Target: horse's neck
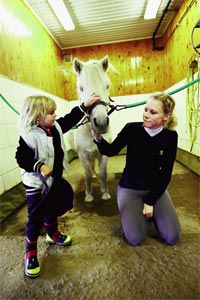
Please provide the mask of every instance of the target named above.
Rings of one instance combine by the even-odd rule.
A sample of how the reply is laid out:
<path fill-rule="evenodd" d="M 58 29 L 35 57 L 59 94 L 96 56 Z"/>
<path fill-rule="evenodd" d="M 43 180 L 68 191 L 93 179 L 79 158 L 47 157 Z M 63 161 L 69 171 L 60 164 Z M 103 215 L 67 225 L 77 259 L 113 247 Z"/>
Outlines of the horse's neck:
<path fill-rule="evenodd" d="M 78 128 L 80 132 L 85 133 L 89 134 L 88 133 L 91 135 L 91 126 L 89 122 L 87 123 L 83 125 L 82 125 Z"/>

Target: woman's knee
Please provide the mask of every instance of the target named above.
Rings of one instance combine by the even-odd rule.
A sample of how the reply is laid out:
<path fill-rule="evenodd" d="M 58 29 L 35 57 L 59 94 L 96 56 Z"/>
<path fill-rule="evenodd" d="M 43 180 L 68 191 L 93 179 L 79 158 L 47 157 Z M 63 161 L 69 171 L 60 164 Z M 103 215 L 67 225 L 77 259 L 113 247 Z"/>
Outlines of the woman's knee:
<path fill-rule="evenodd" d="M 140 233 L 128 232 L 130 233 L 125 233 L 125 236 L 129 243 L 134 246 L 138 246 L 141 245 L 144 240 L 145 240 L 146 236 L 145 234 Z"/>
<path fill-rule="evenodd" d="M 170 234 L 169 234 L 164 238 L 166 242 L 170 245 L 173 245 L 177 244 L 178 240 L 179 242 L 180 236 L 180 231 L 177 230 L 177 231 Z"/>

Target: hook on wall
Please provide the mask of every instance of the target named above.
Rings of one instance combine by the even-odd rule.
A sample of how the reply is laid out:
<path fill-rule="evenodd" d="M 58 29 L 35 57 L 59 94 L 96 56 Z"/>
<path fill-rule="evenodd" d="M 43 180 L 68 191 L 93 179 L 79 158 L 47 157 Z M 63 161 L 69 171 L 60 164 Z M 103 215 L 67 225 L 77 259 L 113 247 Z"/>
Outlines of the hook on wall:
<path fill-rule="evenodd" d="M 195 40 L 195 29 L 200 29 L 200 20 L 198 20 L 198 21 L 195 25 L 192 30 L 191 37 L 191 39 L 192 45 L 194 49 L 198 54 L 199 56 L 200 54 L 200 44 L 199 42 L 196 46 L 195 44 L 196 44 L 194 40 Z"/>

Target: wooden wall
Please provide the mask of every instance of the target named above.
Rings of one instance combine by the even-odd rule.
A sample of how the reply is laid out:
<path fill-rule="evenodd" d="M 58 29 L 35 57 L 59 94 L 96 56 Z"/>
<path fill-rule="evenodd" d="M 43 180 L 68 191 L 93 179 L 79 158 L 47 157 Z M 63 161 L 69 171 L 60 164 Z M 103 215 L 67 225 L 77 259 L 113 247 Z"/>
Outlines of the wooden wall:
<path fill-rule="evenodd" d="M 0 0 L 0 56 L 1 60 L 0 67 L 0 74 L 7 76 L 9 78 L 21 83 L 25 83 L 32 86 L 63 98 L 67 97 L 65 86 L 65 79 L 59 67 L 62 63 L 61 50 L 49 35 L 32 13 L 27 7 L 22 0 Z"/>
<path fill-rule="evenodd" d="M 165 80 L 162 80 L 160 75 L 161 67 L 160 62 L 161 62 L 163 53 L 152 51 L 152 44 L 150 39 L 147 40 L 142 40 L 104 45 L 80 48 L 65 51 L 65 53 L 71 53 L 72 58 L 77 57 L 82 60 L 85 61 L 89 59 L 102 58 L 108 54 L 111 65 L 111 67 L 108 72 L 109 77 L 112 83 L 110 89 L 110 96 L 118 96 L 134 94 L 147 93 L 156 90 L 165 89 Z M 72 94 L 74 87 L 75 76 L 73 74 L 72 65 L 68 64 L 68 70 L 66 78 L 68 88 L 71 92 L 71 97 L 76 99 L 76 94 Z"/>
<path fill-rule="evenodd" d="M 165 71 L 165 75 L 167 80 L 168 86 L 174 84 L 183 79 L 187 76 L 189 65 L 192 59 L 199 57 L 192 45 L 191 38 L 192 29 L 200 19 L 200 0 L 188 0 L 183 2 L 181 8 L 167 30 L 164 37 L 164 42 L 166 46 L 164 60 L 164 64 L 168 67 Z M 200 43 L 200 28 L 195 31 L 195 40 L 197 43 L 197 36 L 198 38 L 198 43 Z M 198 36 L 196 35 L 198 31 Z"/>
<path fill-rule="evenodd" d="M 63 57 L 66 54 L 70 54 L 73 60 L 75 56 L 84 61 L 96 58 L 101 58 L 105 55 L 109 56 L 111 67 L 108 73 L 112 83 L 110 90 L 111 96 L 116 96 L 145 93 L 166 89 L 187 76 L 188 64 L 195 52 L 192 47 L 190 38 L 192 29 L 198 20 L 200 13 L 200 0 L 184 0 L 181 7 L 162 40 L 156 41 L 159 45 L 164 44 L 164 50 L 160 51 L 153 51 L 151 39 L 79 48 L 61 51 L 56 44 L 47 33 L 21 0 L 14 1 L 10 0 L 0 0 L 0 27 L 1 41 L 0 54 L 1 60 L 0 69 L 0 73 L 16 81 L 28 84 L 32 86 L 46 91 L 68 100 L 77 99 L 76 84 L 76 78 L 73 71 L 72 62 L 64 62 Z M 20 30 L 17 31 L 17 25 Z"/>

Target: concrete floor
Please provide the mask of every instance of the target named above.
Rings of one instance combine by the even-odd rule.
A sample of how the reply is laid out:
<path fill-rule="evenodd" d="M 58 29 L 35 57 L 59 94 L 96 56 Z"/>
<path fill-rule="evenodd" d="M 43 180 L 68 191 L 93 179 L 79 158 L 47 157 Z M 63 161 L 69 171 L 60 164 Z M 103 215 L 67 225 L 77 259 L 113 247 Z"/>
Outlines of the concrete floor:
<path fill-rule="evenodd" d="M 41 276 L 34 280 L 28 280 L 24 275 L 24 264 L 23 260 L 25 241 L 26 205 L 5 221 L 1 226 L 0 263 L 1 267 L 0 290 L 1 300 L 46 299 L 51 300 L 55 299 L 70 300 L 99 300 L 104 299 L 109 300 L 160 299 L 200 299 L 200 259 L 199 248 L 200 244 L 199 235 L 199 177 L 177 162 L 174 167 L 172 179 L 168 189 L 172 197 L 180 219 L 182 230 L 181 238 L 176 246 L 168 246 L 161 242 L 153 230 L 149 230 L 149 235 L 145 242 L 139 247 L 132 247 L 125 241 L 122 230 L 116 200 L 116 189 L 125 160 L 125 155 L 109 158 L 108 169 L 108 185 L 112 198 L 111 206 L 105 206 L 101 203 L 99 187 L 99 178 L 94 184 L 94 190 L 96 202 L 94 208 L 86 208 L 83 201 L 84 197 L 84 184 L 83 171 L 77 158 L 71 163 L 70 174 L 67 178 L 72 185 L 75 192 L 74 208 L 70 212 L 59 218 L 59 225 L 62 232 L 71 234 L 73 241 L 72 245 L 66 248 L 52 247 L 46 245 L 44 231 L 39 239 L 38 246 L 41 269 Z M 23 190 L 13 197 L 23 197 Z"/>

